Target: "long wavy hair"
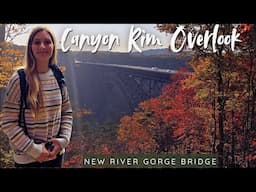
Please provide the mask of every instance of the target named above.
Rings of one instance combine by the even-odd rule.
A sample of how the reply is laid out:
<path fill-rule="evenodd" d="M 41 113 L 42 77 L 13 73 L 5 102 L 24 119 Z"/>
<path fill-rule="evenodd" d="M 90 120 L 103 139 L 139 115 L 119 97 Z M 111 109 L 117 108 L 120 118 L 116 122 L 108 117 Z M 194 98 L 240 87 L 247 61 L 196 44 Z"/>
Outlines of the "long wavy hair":
<path fill-rule="evenodd" d="M 53 49 L 53 53 L 49 61 L 48 65 L 57 64 L 57 59 L 56 42 L 55 38 L 53 34 L 48 28 L 44 27 L 38 27 L 34 28 L 29 37 L 26 50 L 25 57 L 25 67 L 26 79 L 28 83 L 28 89 L 27 102 L 31 109 L 33 116 L 36 117 L 39 111 L 41 105 L 43 105 L 43 101 L 40 84 L 39 77 L 36 66 L 36 60 L 32 51 L 32 45 L 35 35 L 40 32 L 45 31 L 50 35 L 52 41 L 54 46 Z"/>

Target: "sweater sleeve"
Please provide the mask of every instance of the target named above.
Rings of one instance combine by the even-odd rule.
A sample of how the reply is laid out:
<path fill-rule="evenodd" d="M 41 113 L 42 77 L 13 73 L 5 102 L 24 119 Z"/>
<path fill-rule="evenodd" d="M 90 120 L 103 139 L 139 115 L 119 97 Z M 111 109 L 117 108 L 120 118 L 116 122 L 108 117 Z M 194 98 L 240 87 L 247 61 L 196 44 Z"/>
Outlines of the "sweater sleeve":
<path fill-rule="evenodd" d="M 71 136 L 73 123 L 72 108 L 71 103 L 69 97 L 68 90 L 66 86 L 64 86 L 63 91 L 63 99 L 61 113 L 61 118 L 60 133 L 58 138 L 57 139 L 59 142 L 62 148 L 65 148 L 69 144 Z"/>
<path fill-rule="evenodd" d="M 6 134 L 9 139 L 11 146 L 16 150 L 27 153 L 29 155 L 35 159 L 39 156 L 42 150 L 42 146 L 38 144 L 35 144 L 32 139 L 29 138 L 25 133 L 22 127 L 20 127 L 18 122 L 20 106 L 20 93 L 21 95 L 20 86 L 20 82 L 19 77 L 17 72 L 15 72 L 10 79 L 6 90 L 4 102 L 2 111 L 3 113 L 1 130 Z"/>

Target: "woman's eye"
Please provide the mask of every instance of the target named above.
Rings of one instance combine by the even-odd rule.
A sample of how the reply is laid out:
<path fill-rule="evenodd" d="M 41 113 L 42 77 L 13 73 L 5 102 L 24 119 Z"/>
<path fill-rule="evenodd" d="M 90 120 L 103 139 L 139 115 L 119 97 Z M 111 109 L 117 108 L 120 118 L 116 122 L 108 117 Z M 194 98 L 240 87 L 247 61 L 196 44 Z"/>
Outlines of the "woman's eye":
<path fill-rule="evenodd" d="M 34 44 L 36 45 L 40 45 L 42 43 L 39 41 L 35 41 Z"/>
<path fill-rule="evenodd" d="M 51 44 L 51 41 L 46 41 L 43 43 L 47 45 Z"/>

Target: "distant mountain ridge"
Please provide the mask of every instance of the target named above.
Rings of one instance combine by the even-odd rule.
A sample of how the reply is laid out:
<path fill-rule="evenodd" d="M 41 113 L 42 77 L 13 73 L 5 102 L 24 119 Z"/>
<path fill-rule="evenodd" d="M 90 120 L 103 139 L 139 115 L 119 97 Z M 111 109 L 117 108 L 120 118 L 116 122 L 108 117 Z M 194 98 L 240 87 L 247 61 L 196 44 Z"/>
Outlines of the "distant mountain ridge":
<path fill-rule="evenodd" d="M 135 53 L 145 55 L 149 55 L 147 56 L 152 55 L 170 55 L 171 53 L 168 48 L 165 48 L 161 49 L 151 49 L 142 51 L 142 53 L 137 52 L 133 52 Z"/>
<path fill-rule="evenodd" d="M 131 53 L 134 54 L 141 54 L 147 56 L 162 55 L 177 56 L 182 53 L 184 54 L 184 53 L 189 55 L 193 52 L 189 50 L 185 50 L 181 52 L 177 53 L 175 53 L 169 50 L 171 49 L 168 48 L 163 48 L 159 49 L 150 49 L 142 51 L 141 53 L 137 51 Z"/>
<path fill-rule="evenodd" d="M 64 53 L 60 50 L 58 50 L 58 58 L 59 62 L 65 65 L 65 63 L 72 63 L 76 60 L 83 62 L 100 63 L 109 64 L 128 65 L 132 66 L 151 67 L 155 67 L 165 69 L 176 70 L 180 68 L 189 68 L 187 64 L 189 57 L 184 55 L 180 58 L 180 54 L 172 53 L 167 54 L 168 48 L 164 50 L 149 50 L 145 52 L 141 53 L 130 53 L 118 52 L 100 51 L 96 53 L 92 53 L 87 51 L 71 51 Z M 166 54 L 161 54 L 162 52 Z"/>

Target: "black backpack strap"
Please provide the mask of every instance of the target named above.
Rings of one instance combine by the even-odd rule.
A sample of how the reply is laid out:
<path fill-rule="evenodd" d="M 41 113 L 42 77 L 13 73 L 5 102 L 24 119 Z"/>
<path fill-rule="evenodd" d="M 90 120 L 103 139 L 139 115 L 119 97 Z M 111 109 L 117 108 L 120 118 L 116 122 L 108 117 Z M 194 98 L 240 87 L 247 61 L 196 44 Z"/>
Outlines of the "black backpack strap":
<path fill-rule="evenodd" d="M 63 104 L 64 96 L 63 88 L 66 84 L 65 83 L 64 76 L 60 69 L 59 68 L 56 64 L 49 65 L 50 69 L 51 68 L 56 79 L 60 89 L 62 98 L 62 102 Z M 61 129 L 59 129 L 57 136 L 58 137 L 60 135 Z"/>
<path fill-rule="evenodd" d="M 64 75 L 63 74 L 57 65 L 53 64 L 48 66 L 52 69 L 52 70 L 55 77 L 58 83 L 59 87 L 61 91 L 62 99 L 62 103 L 63 101 L 63 93 L 64 95 L 62 88 L 63 90 L 63 86 L 65 85 Z"/>
<path fill-rule="evenodd" d="M 18 120 L 19 126 L 23 128 L 26 135 L 29 136 L 26 125 L 25 118 L 25 108 L 27 108 L 26 95 L 27 97 L 28 90 L 28 86 L 26 80 L 25 73 L 24 69 L 20 69 L 17 71 L 19 76 L 20 82 L 20 91 L 21 89 L 20 101 L 19 118 Z"/>

